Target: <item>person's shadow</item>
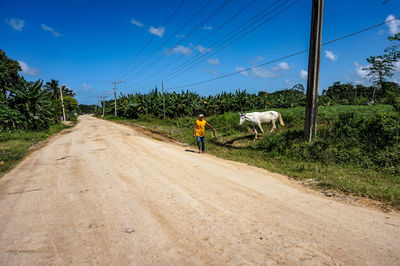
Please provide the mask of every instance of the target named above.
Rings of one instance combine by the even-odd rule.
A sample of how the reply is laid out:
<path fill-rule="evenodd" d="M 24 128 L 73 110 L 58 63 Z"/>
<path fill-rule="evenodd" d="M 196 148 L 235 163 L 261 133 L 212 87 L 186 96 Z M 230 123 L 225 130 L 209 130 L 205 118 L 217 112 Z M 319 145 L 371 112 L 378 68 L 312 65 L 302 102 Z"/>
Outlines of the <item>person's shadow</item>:
<path fill-rule="evenodd" d="M 185 149 L 185 152 L 188 152 L 197 153 L 197 151 L 190 149 Z"/>

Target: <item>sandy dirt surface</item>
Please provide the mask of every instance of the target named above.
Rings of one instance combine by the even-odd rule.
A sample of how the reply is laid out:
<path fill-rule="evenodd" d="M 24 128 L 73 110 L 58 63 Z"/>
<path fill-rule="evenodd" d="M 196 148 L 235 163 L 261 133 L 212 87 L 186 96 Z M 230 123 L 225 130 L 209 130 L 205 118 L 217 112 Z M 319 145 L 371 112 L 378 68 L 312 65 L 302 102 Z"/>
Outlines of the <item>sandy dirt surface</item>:
<path fill-rule="evenodd" d="M 44 147 L 32 153 L 7 175 L 0 179 L 0 265 L 233 265 L 242 264 L 291 265 L 400 265 L 400 215 L 395 212 L 387 213 L 369 208 L 345 204 L 294 183 L 281 176 L 245 164 L 223 160 L 209 155 L 201 155 L 186 151 L 187 147 L 157 140 L 142 134 L 126 126 L 83 115 L 79 124 L 67 133 L 56 136 Z"/>

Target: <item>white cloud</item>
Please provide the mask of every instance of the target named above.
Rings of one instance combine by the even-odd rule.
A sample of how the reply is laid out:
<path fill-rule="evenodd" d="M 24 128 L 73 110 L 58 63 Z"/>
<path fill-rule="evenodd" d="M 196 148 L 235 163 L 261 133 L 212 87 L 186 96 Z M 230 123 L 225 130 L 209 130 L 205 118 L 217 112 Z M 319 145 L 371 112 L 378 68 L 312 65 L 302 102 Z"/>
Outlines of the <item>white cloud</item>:
<path fill-rule="evenodd" d="M 131 24 L 135 25 L 139 27 L 144 27 L 144 24 L 133 18 L 131 20 Z"/>
<path fill-rule="evenodd" d="M 236 66 L 235 68 L 235 72 L 240 72 L 241 75 L 248 76 L 248 72 L 244 70 L 246 69 L 245 68 L 240 66 Z"/>
<path fill-rule="evenodd" d="M 208 52 L 212 50 L 211 49 L 203 47 L 202 45 L 198 45 L 194 48 L 197 50 L 201 53 L 203 54 Z"/>
<path fill-rule="evenodd" d="M 396 73 L 400 73 L 400 61 L 398 61 L 394 63 L 394 72 Z"/>
<path fill-rule="evenodd" d="M 206 30 L 211 30 L 212 28 L 212 26 L 208 25 L 203 25 L 205 26 L 201 29 Z"/>
<path fill-rule="evenodd" d="M 358 78 L 359 77 L 364 79 L 367 78 L 368 71 L 363 69 L 369 65 L 365 66 L 361 66 L 358 62 L 355 62 L 355 72 Z"/>
<path fill-rule="evenodd" d="M 11 19 L 7 19 L 6 22 L 9 26 L 15 30 L 20 31 L 22 30 L 25 24 L 25 21 L 24 20 L 20 20 L 15 18 L 9 18 Z"/>
<path fill-rule="evenodd" d="M 207 61 L 209 64 L 215 65 L 219 65 L 220 63 L 219 59 L 218 58 L 214 59 L 208 58 Z"/>
<path fill-rule="evenodd" d="M 281 62 L 279 63 L 278 63 L 276 67 L 272 68 L 272 70 L 277 71 L 284 70 L 288 70 L 295 67 L 293 65 L 291 66 L 286 62 Z"/>
<path fill-rule="evenodd" d="M 286 71 L 291 69 L 294 68 L 294 65 L 290 65 L 286 62 L 281 62 L 276 65 L 276 66 L 269 69 L 265 69 L 260 67 L 256 68 L 253 68 L 252 71 L 253 75 L 258 76 L 256 77 L 269 78 L 276 77 L 280 75 L 282 71 Z"/>
<path fill-rule="evenodd" d="M 83 87 L 85 91 L 89 91 L 93 89 L 93 87 L 92 86 L 85 83 L 83 83 L 82 86 Z"/>
<path fill-rule="evenodd" d="M 168 54 L 183 54 L 187 56 L 191 54 L 192 50 L 190 47 L 187 47 L 182 45 L 178 45 L 173 48 L 168 50 L 167 53 Z"/>
<path fill-rule="evenodd" d="M 60 33 L 56 31 L 51 27 L 48 26 L 44 24 L 41 25 L 41 26 L 43 30 L 51 32 L 53 35 L 53 36 L 58 37 L 62 36 L 61 35 Z"/>
<path fill-rule="evenodd" d="M 332 61 L 336 61 L 338 58 L 339 57 L 332 52 L 333 51 L 325 50 L 325 57 Z"/>
<path fill-rule="evenodd" d="M 386 18 L 387 26 L 389 27 L 389 31 L 391 34 L 395 34 L 399 32 L 400 32 L 400 20 L 397 19 L 396 20 L 394 15 L 390 15 Z M 391 20 L 393 21 L 390 21 Z M 391 22 L 388 22 L 389 21 Z"/>
<path fill-rule="evenodd" d="M 306 70 L 301 69 L 300 74 L 300 78 L 304 80 L 307 79 L 308 73 Z"/>
<path fill-rule="evenodd" d="M 252 64 L 256 64 L 256 63 L 261 61 L 265 59 L 261 56 L 258 56 L 254 58 L 251 62 Z"/>
<path fill-rule="evenodd" d="M 205 69 L 205 72 L 208 73 L 209 73 L 215 76 L 218 76 L 218 72 L 215 70 L 211 70 Z"/>
<path fill-rule="evenodd" d="M 266 78 L 270 78 L 278 76 L 278 74 L 269 70 L 259 67 L 257 68 L 253 68 L 252 71 L 253 75 L 257 77 Z"/>
<path fill-rule="evenodd" d="M 163 37 L 165 31 L 165 27 L 161 26 L 163 27 L 156 28 L 152 26 L 147 30 L 151 33 L 151 34 L 156 35 L 160 37 Z"/>
<path fill-rule="evenodd" d="M 26 75 L 35 76 L 39 75 L 40 71 L 38 68 L 33 68 L 29 66 L 26 62 L 22 61 L 18 61 L 18 62 L 22 69 L 22 73 Z"/>

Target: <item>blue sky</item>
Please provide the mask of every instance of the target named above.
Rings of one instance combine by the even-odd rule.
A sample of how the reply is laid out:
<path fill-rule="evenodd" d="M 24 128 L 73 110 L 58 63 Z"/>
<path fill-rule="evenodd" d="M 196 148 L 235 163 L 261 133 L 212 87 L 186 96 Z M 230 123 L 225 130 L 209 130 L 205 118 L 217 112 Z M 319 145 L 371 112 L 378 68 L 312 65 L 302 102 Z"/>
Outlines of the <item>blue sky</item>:
<path fill-rule="evenodd" d="M 118 85 L 118 93 L 148 92 L 154 85 L 161 86 L 156 82 L 159 76 L 199 54 L 204 57 L 198 65 L 174 78 L 164 80 L 165 87 L 170 88 L 216 77 L 259 64 L 308 48 L 311 6 L 311 0 L 302 0 L 246 36 L 214 55 L 209 55 L 216 51 L 212 45 L 238 26 L 249 20 L 262 10 L 275 1 L 255 0 L 247 9 L 243 8 L 251 1 L 233 0 L 214 17 L 203 24 L 199 23 L 225 1 L 213 0 L 178 34 L 173 34 L 208 1 L 186 0 L 167 24 L 161 27 L 167 18 L 182 0 L 156 1 L 101 1 L 40 1 L 0 0 L 0 48 L 10 57 L 19 61 L 24 70 L 23 75 L 29 80 L 41 79 L 45 81 L 56 79 L 75 90 L 79 103 L 95 103 L 98 96 L 104 95 L 112 97 L 112 85 L 108 82 L 121 78 L 124 82 Z M 389 44 L 387 38 L 390 34 L 400 30 L 400 20 L 322 48 L 320 91 L 337 81 L 368 84 L 362 70 L 368 56 L 380 54 Z M 191 87 L 184 88 L 203 94 L 214 94 L 225 90 L 246 89 L 251 92 L 266 90 L 270 92 L 300 83 L 306 84 L 307 54 L 303 54 L 279 62 L 223 79 Z M 391 16 L 400 16 L 400 1 L 388 0 L 366 0 L 345 1 L 325 1 L 324 11 L 323 42 L 345 35 L 384 21 Z M 207 40 L 200 41 L 240 10 L 244 10 Z M 136 59 L 131 61 L 151 38 L 150 44 Z M 197 25 L 202 26 L 189 37 L 184 37 Z M 157 50 L 171 35 L 171 40 L 161 49 Z M 137 65 L 154 52 L 153 56 L 139 66 Z M 140 75 L 141 69 L 149 64 L 149 69 Z M 398 72 L 393 79 L 400 80 Z M 289 0 L 285 6 L 295 1 Z M 154 60 L 159 60 L 154 64 L 150 64 Z"/>

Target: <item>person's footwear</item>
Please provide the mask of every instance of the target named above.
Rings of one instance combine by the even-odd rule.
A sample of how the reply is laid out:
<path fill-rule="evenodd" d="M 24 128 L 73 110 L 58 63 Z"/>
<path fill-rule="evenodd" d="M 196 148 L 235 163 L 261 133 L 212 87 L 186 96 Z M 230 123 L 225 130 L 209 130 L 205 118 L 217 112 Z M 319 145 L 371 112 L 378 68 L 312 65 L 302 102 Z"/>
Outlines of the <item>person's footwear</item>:
<path fill-rule="evenodd" d="M 205 151 L 202 151 L 202 154 L 205 154 Z"/>
<path fill-rule="evenodd" d="M 199 149 L 198 153 L 200 154 L 201 152 Z"/>

